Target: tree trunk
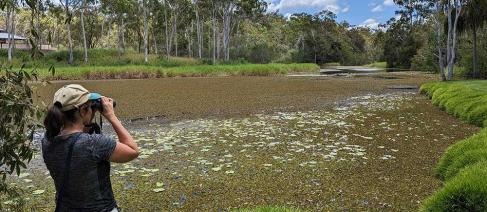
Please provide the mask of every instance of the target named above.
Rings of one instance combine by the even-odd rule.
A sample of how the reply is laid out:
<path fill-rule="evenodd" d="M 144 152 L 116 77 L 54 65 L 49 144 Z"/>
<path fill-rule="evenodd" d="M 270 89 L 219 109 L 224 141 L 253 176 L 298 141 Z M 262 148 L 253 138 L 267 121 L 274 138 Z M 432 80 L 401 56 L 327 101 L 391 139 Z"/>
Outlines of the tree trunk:
<path fill-rule="evenodd" d="M 474 22 L 474 25 L 472 31 L 473 49 L 473 78 L 478 78 L 479 76 L 477 64 L 477 33 L 477 29 Z"/>
<path fill-rule="evenodd" d="M 145 63 L 148 63 L 148 29 L 147 12 L 147 5 L 146 1 L 148 0 L 143 0 L 143 11 L 144 29 L 144 59 Z"/>
<path fill-rule="evenodd" d="M 165 1 L 163 1 L 164 7 L 164 16 L 165 32 L 166 49 L 167 60 L 168 59 L 169 61 L 170 53 L 170 42 L 168 29 L 167 12 L 167 6 Z"/>
<path fill-rule="evenodd" d="M 178 54 L 178 36 L 177 21 L 178 16 L 176 14 L 174 17 L 174 26 L 173 24 L 174 30 L 175 35 L 174 33 L 175 52 L 175 55 L 177 58 Z"/>
<path fill-rule="evenodd" d="M 84 55 L 84 62 L 87 63 L 88 63 L 88 50 L 86 37 L 86 33 L 84 21 L 84 15 L 86 11 L 86 0 L 83 0 L 82 4 L 81 19 L 82 35 L 83 39 Z"/>
<path fill-rule="evenodd" d="M 193 57 L 193 51 L 192 53 L 193 49 L 192 51 L 193 40 L 192 37 L 194 30 L 193 31 L 194 25 L 193 21 L 191 21 L 190 30 L 186 29 L 186 34 L 188 41 L 188 47 L 187 45 L 188 51 L 187 49 L 188 53 L 188 57 Z"/>
<path fill-rule="evenodd" d="M 456 10 L 455 9 L 456 14 L 455 19 L 453 24 L 452 37 L 451 57 L 450 64 L 449 63 L 448 79 L 451 80 L 453 79 L 454 66 L 456 57 L 457 41 L 457 28 L 458 22 L 461 12 L 462 8 L 462 4 L 461 0 L 455 0 L 455 4 Z"/>
<path fill-rule="evenodd" d="M 441 19 L 441 14 L 442 10 L 441 5 L 441 0 L 438 0 L 436 3 L 437 10 L 436 13 L 435 22 L 437 37 L 437 42 L 438 58 L 439 68 L 440 78 L 443 82 L 444 81 L 446 80 L 444 64 L 444 58 L 442 48 L 442 41 L 441 43 L 442 35 L 442 31 L 443 29 Z"/>
<path fill-rule="evenodd" d="M 212 19 L 213 37 L 213 56 L 213 64 L 216 64 L 217 54 L 216 56 L 217 48 L 217 38 L 216 21 L 216 9 L 214 4 L 212 12 Z"/>
<path fill-rule="evenodd" d="M 197 33 L 198 51 L 198 55 L 199 59 L 202 59 L 202 53 L 203 39 L 203 35 L 201 27 L 201 23 L 198 8 L 198 1 L 195 1 L 195 7 L 196 23 Z"/>
<path fill-rule="evenodd" d="M 229 1 L 225 7 L 224 6 L 222 25 L 223 23 L 223 38 L 222 40 L 223 46 L 224 60 L 227 61 L 229 60 L 230 37 L 231 27 L 231 17 L 234 7 L 234 6 L 233 2 Z"/>
<path fill-rule="evenodd" d="M 153 34 L 154 46 L 154 52 L 157 56 L 158 53 L 158 51 L 157 40 L 156 35 L 154 31 L 154 29 L 151 31 L 153 31 L 152 36 Z"/>
<path fill-rule="evenodd" d="M 121 18 L 121 20 L 119 22 L 118 31 L 117 29 L 118 35 L 118 55 L 119 59 L 120 59 L 123 53 L 123 47 L 122 28 L 123 24 L 120 22 L 123 22 L 123 18 Z"/>
<path fill-rule="evenodd" d="M 453 71 L 453 67 L 451 67 L 452 53 L 451 42 L 452 44 L 452 7 L 450 3 L 449 2 L 446 6 L 447 8 L 448 26 L 447 47 L 447 60 L 448 70 L 446 78 L 446 80 L 451 80 L 450 75 L 450 71 Z"/>
<path fill-rule="evenodd" d="M 6 10 L 6 27 L 7 33 L 8 51 L 8 62 L 11 62 L 12 60 L 12 50 L 13 48 L 12 41 L 16 41 L 15 40 L 13 33 L 13 18 L 12 14 L 14 13 L 14 9 L 9 7 Z"/>
<path fill-rule="evenodd" d="M 73 54 L 73 43 L 71 33 L 71 15 L 69 9 L 69 0 L 66 0 L 65 3 L 65 12 L 67 16 L 68 20 L 66 22 L 68 34 L 68 43 L 69 55 L 68 64 L 72 65 L 74 61 Z"/>

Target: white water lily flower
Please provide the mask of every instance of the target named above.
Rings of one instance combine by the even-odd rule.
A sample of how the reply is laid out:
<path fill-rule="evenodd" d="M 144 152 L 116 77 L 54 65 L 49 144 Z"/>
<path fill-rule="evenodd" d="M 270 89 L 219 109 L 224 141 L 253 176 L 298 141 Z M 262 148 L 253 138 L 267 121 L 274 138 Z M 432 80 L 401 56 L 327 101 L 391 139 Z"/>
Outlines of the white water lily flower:
<path fill-rule="evenodd" d="M 37 195 L 43 194 L 45 191 L 46 190 L 35 190 L 35 192 L 34 190 L 32 194 Z"/>
<path fill-rule="evenodd" d="M 157 188 L 152 190 L 153 192 L 158 193 L 166 190 L 163 188 Z"/>

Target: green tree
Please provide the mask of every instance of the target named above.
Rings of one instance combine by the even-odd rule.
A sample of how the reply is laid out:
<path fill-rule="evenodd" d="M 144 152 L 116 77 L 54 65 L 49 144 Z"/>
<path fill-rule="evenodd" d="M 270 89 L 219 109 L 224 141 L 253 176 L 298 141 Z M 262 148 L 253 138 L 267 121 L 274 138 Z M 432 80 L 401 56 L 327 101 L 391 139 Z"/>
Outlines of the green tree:
<path fill-rule="evenodd" d="M 471 31 L 473 47 L 472 48 L 472 78 L 479 78 L 478 63 L 478 35 L 477 33 L 479 28 L 483 27 L 487 21 L 487 1 L 483 0 L 470 0 L 466 5 L 463 13 L 459 20 L 458 27 L 459 32 L 464 32 Z"/>
<path fill-rule="evenodd" d="M 7 176 L 14 174 L 19 175 L 22 169 L 26 169 L 26 163 L 30 161 L 33 155 L 32 142 L 35 129 L 42 127 L 40 120 L 43 115 L 43 110 L 38 106 L 34 105 L 32 97 L 33 92 L 29 82 L 36 79 L 36 74 L 27 72 L 23 70 L 17 71 L 13 71 L 3 68 L 0 71 L 0 163 L 0 198 L 6 197 L 11 199 L 14 206 L 21 206 L 22 200 L 20 196 L 19 189 L 11 186 L 6 183 Z M 0 211 L 5 206 L 2 205 L 3 199 L 0 203 Z"/>

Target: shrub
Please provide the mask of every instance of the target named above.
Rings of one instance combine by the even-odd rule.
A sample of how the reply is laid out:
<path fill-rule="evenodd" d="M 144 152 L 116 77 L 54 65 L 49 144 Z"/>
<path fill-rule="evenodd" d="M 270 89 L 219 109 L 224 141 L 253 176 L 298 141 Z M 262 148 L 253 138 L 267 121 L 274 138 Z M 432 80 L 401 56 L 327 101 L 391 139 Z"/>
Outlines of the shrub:
<path fill-rule="evenodd" d="M 487 128 L 479 133 L 471 137 L 450 146 L 447 150 L 443 155 L 438 164 L 435 170 L 436 175 L 443 180 L 448 180 L 456 175 L 464 168 L 470 165 L 474 164 L 478 162 L 487 160 Z"/>
<path fill-rule="evenodd" d="M 23 201 L 16 187 L 9 186 L 6 182 L 7 176 L 14 174 L 20 175 L 21 169 L 26 169 L 26 163 L 32 159 L 33 155 L 32 143 L 35 129 L 41 127 L 40 120 L 43 115 L 43 110 L 38 106 L 34 105 L 32 97 L 33 92 L 30 86 L 29 81 L 35 80 L 35 74 L 30 74 L 23 70 L 17 71 L 2 68 L 0 71 L 0 124 L 0 162 L 0 211 L 9 210 L 8 207 L 18 207 L 22 205 Z M 12 203 L 7 205 L 2 205 L 6 199 Z"/>
<path fill-rule="evenodd" d="M 487 162 L 480 162 L 465 169 L 452 179 L 446 183 L 443 188 L 435 193 L 424 202 L 421 208 L 421 211 L 485 211 L 487 208 L 487 180 Z"/>
<path fill-rule="evenodd" d="M 432 83 L 426 84 L 421 87 L 421 91 L 429 95 L 432 99 L 433 104 L 437 105 L 449 113 L 478 126 L 484 126 L 484 123 L 487 119 L 487 93 L 484 91 L 473 89 L 464 82 L 443 82 L 439 83 Z"/>

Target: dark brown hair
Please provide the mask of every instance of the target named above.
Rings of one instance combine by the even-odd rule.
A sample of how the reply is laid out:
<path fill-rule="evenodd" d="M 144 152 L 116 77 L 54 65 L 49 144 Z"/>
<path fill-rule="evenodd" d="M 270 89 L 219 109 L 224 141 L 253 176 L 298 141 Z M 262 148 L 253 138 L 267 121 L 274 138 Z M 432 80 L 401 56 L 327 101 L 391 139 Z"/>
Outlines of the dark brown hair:
<path fill-rule="evenodd" d="M 66 123 L 71 122 L 71 123 L 76 122 L 79 116 L 77 115 L 78 109 L 75 109 L 64 112 L 61 111 L 62 105 L 58 102 L 56 102 L 48 111 L 43 123 L 46 130 L 46 138 L 50 141 L 59 134 L 62 128 Z"/>

